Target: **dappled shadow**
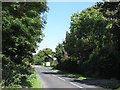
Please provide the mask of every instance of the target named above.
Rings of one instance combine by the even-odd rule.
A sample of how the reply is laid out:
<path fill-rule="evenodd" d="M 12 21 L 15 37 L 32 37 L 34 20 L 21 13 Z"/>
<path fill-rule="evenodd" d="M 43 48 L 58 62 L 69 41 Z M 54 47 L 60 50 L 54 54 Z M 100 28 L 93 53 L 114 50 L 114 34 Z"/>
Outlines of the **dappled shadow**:
<path fill-rule="evenodd" d="M 71 79 L 75 79 L 75 77 L 73 76 L 69 76 L 63 75 L 60 77 L 66 77 Z"/>
<path fill-rule="evenodd" d="M 57 75 L 58 76 L 67 78 L 71 80 L 75 79 L 75 77 L 68 76 L 63 72 L 42 72 L 40 73 L 46 74 Z"/>
<path fill-rule="evenodd" d="M 58 72 L 54 72 L 48 71 L 50 72 L 42 72 L 40 73 L 47 74 L 53 74 L 58 75 L 62 75 L 62 73 Z"/>
<path fill-rule="evenodd" d="M 21 85 L 21 87 L 22 85 L 24 89 L 26 87 L 31 88 L 32 86 L 32 84 L 30 83 L 31 82 L 26 80 L 22 82 Z"/>
<path fill-rule="evenodd" d="M 120 87 L 120 81 L 119 80 L 115 80 L 101 79 L 93 79 L 89 78 L 82 80 L 78 80 L 78 77 L 74 76 L 67 76 L 67 73 L 61 71 L 55 72 L 51 71 L 47 71 L 49 72 L 41 72 L 44 74 L 49 74 L 53 75 L 51 74 L 56 75 L 60 75 L 60 77 L 67 77 L 68 79 L 66 80 L 69 80 L 71 82 L 76 82 L 82 84 L 84 84 L 89 86 L 93 86 L 100 87 L 106 89 L 116 89 Z"/>
<path fill-rule="evenodd" d="M 117 89 L 119 86 L 117 86 L 117 84 L 119 84 L 120 83 L 120 81 L 117 80 L 106 80 L 106 79 L 85 79 L 85 80 L 76 80 L 75 78 L 74 80 L 71 80 L 71 82 L 77 82 L 77 83 L 86 84 L 86 85 L 93 85 L 93 86 L 98 86 L 98 87 L 101 87 L 106 89 Z M 114 87 L 113 84 L 114 84 Z M 116 86 L 115 85 L 116 85 Z"/>

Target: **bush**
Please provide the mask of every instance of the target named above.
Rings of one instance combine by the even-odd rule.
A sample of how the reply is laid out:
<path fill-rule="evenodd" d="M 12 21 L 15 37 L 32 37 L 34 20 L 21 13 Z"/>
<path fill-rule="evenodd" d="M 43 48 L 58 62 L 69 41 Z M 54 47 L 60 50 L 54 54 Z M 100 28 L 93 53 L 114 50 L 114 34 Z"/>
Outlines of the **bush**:
<path fill-rule="evenodd" d="M 78 68 L 77 70 L 78 66 L 76 61 L 66 60 L 60 64 L 57 65 L 56 68 L 62 70 L 69 72 L 76 73 L 74 72 L 78 72 Z"/>
<path fill-rule="evenodd" d="M 115 48 L 108 46 L 106 47 L 105 47 L 95 51 L 90 55 L 89 60 L 88 60 L 85 62 L 84 63 L 82 67 L 84 68 L 84 70 L 85 74 L 91 76 L 91 75 L 96 77 L 107 78 L 114 78 L 118 77 L 119 73 L 119 62 L 118 64 L 119 60 L 119 56 L 118 58 L 117 55 L 118 53 L 113 50 Z"/>

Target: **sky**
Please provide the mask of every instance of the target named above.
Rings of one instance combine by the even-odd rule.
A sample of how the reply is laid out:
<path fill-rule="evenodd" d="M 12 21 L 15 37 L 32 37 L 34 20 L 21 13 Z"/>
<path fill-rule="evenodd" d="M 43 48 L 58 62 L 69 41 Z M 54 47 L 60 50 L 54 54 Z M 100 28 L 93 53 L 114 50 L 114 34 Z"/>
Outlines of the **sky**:
<path fill-rule="evenodd" d="M 44 49 L 45 48 L 50 48 L 54 51 L 55 51 L 55 47 L 59 44 L 57 43 L 63 43 L 61 42 L 65 40 L 66 32 L 67 31 L 71 31 L 69 30 L 70 24 L 71 19 L 70 21 L 70 19 L 72 15 L 73 14 L 77 12 L 80 12 L 85 9 L 89 7 L 94 5 L 97 2 L 48 2 L 49 12 L 47 14 L 47 25 L 46 23 L 45 28 L 43 32 L 45 36 L 44 38 L 43 36 L 43 40 L 39 45 L 38 43 L 39 47 L 36 51 L 36 53 L 40 50 Z"/>

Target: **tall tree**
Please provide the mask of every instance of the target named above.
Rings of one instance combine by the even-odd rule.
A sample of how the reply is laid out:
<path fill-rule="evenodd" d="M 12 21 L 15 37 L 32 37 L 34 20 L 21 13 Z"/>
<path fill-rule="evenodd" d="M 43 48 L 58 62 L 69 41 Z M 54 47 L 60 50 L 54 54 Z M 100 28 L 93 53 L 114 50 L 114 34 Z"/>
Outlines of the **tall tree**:
<path fill-rule="evenodd" d="M 21 74 L 21 76 L 25 74 L 28 74 L 29 70 L 30 66 L 29 65 L 30 62 L 32 62 L 32 53 L 35 52 L 36 47 L 37 49 L 37 44 L 39 41 L 40 43 L 42 39 L 41 36 L 43 35 L 42 31 L 46 22 L 44 18 L 42 16 L 48 9 L 47 5 L 45 1 L 41 2 L 3 2 L 2 5 L 2 29 L 3 29 L 2 33 L 3 37 L 2 43 L 3 49 L 2 47 L 3 60 L 3 78 L 4 84 L 5 86 L 9 86 L 12 84 L 22 84 L 22 79 L 24 78 L 19 78 L 21 77 L 16 75 Z M 20 80 L 16 81 L 16 79 L 17 77 Z M 9 71 L 6 69 L 10 68 Z M 15 76 L 16 78 L 14 78 Z M 9 73 L 10 72 L 12 73 Z M 17 73 L 14 73 L 15 72 Z"/>
<path fill-rule="evenodd" d="M 67 53 L 66 53 L 64 48 L 64 44 L 62 42 L 61 44 L 59 43 L 56 47 L 56 49 L 55 47 L 56 52 L 55 56 L 58 62 L 58 64 L 60 64 L 66 59 L 67 55 Z"/>
<path fill-rule="evenodd" d="M 54 56 L 55 56 L 53 51 L 51 50 L 53 49 L 47 48 L 44 49 L 39 51 L 38 54 L 34 55 L 34 63 L 37 64 L 42 64 L 48 61 L 52 63 L 53 61 Z"/>
<path fill-rule="evenodd" d="M 113 36 L 112 43 L 108 49 L 106 50 L 109 50 L 107 54 L 109 54 L 106 56 L 109 56 L 109 62 L 110 62 L 108 67 L 112 67 L 108 69 L 110 70 L 108 70 L 109 72 L 108 74 L 112 77 L 116 77 L 120 79 L 119 74 L 120 76 L 120 61 L 119 57 L 120 51 L 120 2 L 119 0 L 115 2 L 107 2 L 99 3 L 97 4 L 99 8 L 100 11 L 106 19 L 106 21 L 108 21 L 107 29 L 110 31 L 112 38 Z"/>
<path fill-rule="evenodd" d="M 119 43 L 120 37 L 119 30 L 120 22 L 119 24 L 120 19 L 119 15 L 120 11 L 120 3 L 118 2 L 113 3 L 103 2 L 104 3 L 99 3 L 91 7 L 86 9 L 79 13 L 78 12 L 73 14 L 71 17 L 70 32 L 68 32 L 66 33 L 66 37 L 64 42 L 64 46 L 65 50 L 67 53 L 70 61 L 77 61 L 76 66 L 78 65 L 79 66 L 75 68 L 80 70 L 78 71 L 81 72 L 83 74 L 90 75 L 98 77 L 111 78 L 113 77 L 118 78 L 119 76 L 120 63 L 119 54 L 120 52 L 119 47 L 120 41 Z M 65 64 L 66 66 L 71 63 L 67 63 L 69 64 Z M 71 70 L 71 68 L 68 69 Z"/>

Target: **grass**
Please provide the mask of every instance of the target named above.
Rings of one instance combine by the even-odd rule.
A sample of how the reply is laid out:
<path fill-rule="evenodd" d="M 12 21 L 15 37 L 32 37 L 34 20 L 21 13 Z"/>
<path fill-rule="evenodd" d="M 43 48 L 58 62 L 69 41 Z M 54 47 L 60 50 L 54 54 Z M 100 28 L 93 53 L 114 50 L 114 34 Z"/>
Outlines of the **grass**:
<path fill-rule="evenodd" d="M 78 74 L 65 72 L 60 70 L 52 69 L 51 67 L 51 71 L 52 70 L 55 72 L 64 73 L 66 75 L 64 76 L 76 78 L 77 80 L 81 80 L 90 79 L 89 77 L 86 77 L 82 75 Z"/>
<path fill-rule="evenodd" d="M 77 80 L 81 80 L 92 79 L 92 78 L 84 76 L 79 74 L 73 73 L 67 73 L 66 76 L 76 78 Z"/>
<path fill-rule="evenodd" d="M 40 81 L 38 74 L 34 73 L 33 75 L 32 73 L 28 79 L 28 82 L 30 82 L 31 86 L 30 88 L 41 88 Z"/>
<path fill-rule="evenodd" d="M 75 80 L 82 80 L 80 81 L 85 80 L 91 80 L 89 79 L 94 80 L 92 79 L 97 80 L 97 79 L 92 77 L 91 79 L 91 77 L 87 77 L 79 74 L 73 73 L 65 72 L 61 70 L 57 70 L 52 68 L 53 67 L 50 67 L 48 68 L 55 72 L 62 73 L 66 76 L 68 77 L 72 77 L 77 79 Z M 113 88 L 117 90 L 120 90 L 120 83 L 113 80 L 114 81 L 108 80 L 107 79 L 107 83 L 103 86 L 109 88 Z"/>
<path fill-rule="evenodd" d="M 114 89 L 119 90 L 120 90 L 120 83 L 118 82 L 113 81 L 111 82 L 108 81 L 105 86 L 105 87 Z"/>
<path fill-rule="evenodd" d="M 120 90 L 120 85 L 119 88 L 116 90 Z"/>
<path fill-rule="evenodd" d="M 117 88 L 117 90 L 120 90 L 120 83 L 112 83 L 109 87 L 113 88 Z"/>
<path fill-rule="evenodd" d="M 27 81 L 23 82 L 23 83 L 22 87 L 21 85 L 17 85 L 13 84 L 13 85 L 7 88 L 2 88 L 2 90 L 18 90 L 20 88 L 32 88 L 32 90 L 41 90 L 37 88 L 41 88 L 40 84 L 40 80 L 38 76 L 38 73 L 37 75 L 34 71 L 34 73 L 29 76 L 28 75 Z"/>

